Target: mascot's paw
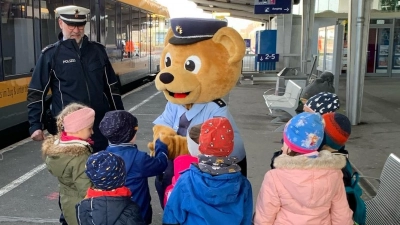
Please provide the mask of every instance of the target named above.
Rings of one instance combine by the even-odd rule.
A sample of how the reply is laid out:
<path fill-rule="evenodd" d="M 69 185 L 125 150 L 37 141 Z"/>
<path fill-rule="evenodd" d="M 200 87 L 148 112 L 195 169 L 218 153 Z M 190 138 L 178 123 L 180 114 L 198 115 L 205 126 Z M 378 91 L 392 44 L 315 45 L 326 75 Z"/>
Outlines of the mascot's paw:
<path fill-rule="evenodd" d="M 167 126 L 159 125 L 155 125 L 153 128 L 153 141 L 149 143 L 147 145 L 150 151 L 149 155 L 151 156 L 155 156 L 155 144 L 156 140 L 162 136 L 174 136 L 178 134 L 171 128 Z M 168 147 L 168 144 L 162 140 L 160 141 L 163 141 Z"/>
<path fill-rule="evenodd" d="M 160 135 L 160 140 L 168 146 L 168 158 L 172 160 L 181 155 L 189 154 L 186 137 L 185 137 L 178 135 L 171 136 L 163 134 Z"/>

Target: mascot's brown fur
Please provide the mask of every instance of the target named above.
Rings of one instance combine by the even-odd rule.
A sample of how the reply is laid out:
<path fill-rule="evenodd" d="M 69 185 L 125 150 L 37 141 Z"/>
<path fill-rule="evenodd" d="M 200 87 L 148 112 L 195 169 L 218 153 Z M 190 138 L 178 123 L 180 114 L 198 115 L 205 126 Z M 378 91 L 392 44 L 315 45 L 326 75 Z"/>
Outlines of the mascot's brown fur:
<path fill-rule="evenodd" d="M 172 103 L 183 105 L 189 110 L 194 103 L 207 103 L 227 95 L 237 82 L 241 72 L 242 59 L 245 53 L 245 44 L 241 36 L 233 28 L 227 27 L 223 27 L 216 32 L 211 39 L 204 40 L 193 44 L 181 45 L 174 45 L 169 43 L 169 40 L 173 35 L 172 29 L 169 30 L 165 39 L 164 48 L 161 58 L 161 66 L 160 71 L 155 80 L 156 88 L 164 93 L 166 99 Z M 168 145 L 169 157 L 171 159 L 183 154 L 188 154 L 187 143 L 186 137 L 178 135 L 172 128 L 161 125 L 155 125 L 153 129 L 153 142 L 148 144 L 151 154 L 154 154 L 154 145 L 157 138 Z M 173 75 L 173 80 L 168 83 L 160 82 L 160 75 L 166 73 Z"/>

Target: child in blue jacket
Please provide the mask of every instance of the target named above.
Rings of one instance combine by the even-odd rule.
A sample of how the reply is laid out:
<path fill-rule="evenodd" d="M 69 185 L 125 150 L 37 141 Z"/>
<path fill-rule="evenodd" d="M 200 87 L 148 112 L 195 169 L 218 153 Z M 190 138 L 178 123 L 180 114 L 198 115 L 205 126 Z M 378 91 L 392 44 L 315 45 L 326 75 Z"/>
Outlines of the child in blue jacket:
<path fill-rule="evenodd" d="M 143 218 L 146 224 L 151 224 L 152 216 L 151 198 L 148 185 L 148 178 L 163 173 L 167 166 L 167 146 L 159 140 L 156 141 L 155 152 L 155 157 L 151 157 L 145 152 L 139 150 L 135 143 L 138 126 L 138 119 L 129 113 L 123 110 L 109 111 L 105 115 L 99 126 L 101 132 L 109 140 L 109 145 L 106 150 L 119 156 L 124 160 L 127 173 L 127 176 L 125 186 L 129 188 L 132 194 L 131 200 L 137 203 L 140 207 Z"/>
<path fill-rule="evenodd" d="M 217 117 L 207 120 L 202 124 L 199 140 L 199 163 L 193 163 L 189 168 L 182 173 L 175 186 L 169 198 L 164 210 L 163 221 L 163 225 L 214 225 L 218 224 L 241 225 L 250 225 L 252 221 L 253 204 L 252 197 L 252 190 L 250 182 L 240 173 L 241 169 L 237 164 L 238 160 L 235 156 L 229 157 L 233 149 L 234 132 L 229 120 L 223 117 Z"/>

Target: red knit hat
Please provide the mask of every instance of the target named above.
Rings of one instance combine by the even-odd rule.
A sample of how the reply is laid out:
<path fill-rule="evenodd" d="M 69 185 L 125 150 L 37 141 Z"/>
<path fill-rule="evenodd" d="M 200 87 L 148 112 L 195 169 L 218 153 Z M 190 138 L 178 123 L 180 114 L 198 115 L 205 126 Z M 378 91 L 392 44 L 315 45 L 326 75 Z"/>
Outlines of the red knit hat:
<path fill-rule="evenodd" d="M 232 127 L 228 119 L 223 117 L 217 117 L 205 121 L 201 127 L 201 131 L 199 139 L 199 150 L 202 154 L 215 156 L 219 157 L 223 157 L 228 156 L 232 153 L 234 144 L 234 132 Z"/>
<path fill-rule="evenodd" d="M 325 122 L 325 132 L 326 144 L 331 147 L 335 149 L 339 149 L 343 146 L 344 146 L 347 141 L 348 140 L 351 133 L 351 124 L 349 120 L 345 115 L 338 113 L 328 113 L 323 115 L 323 118 Z"/>

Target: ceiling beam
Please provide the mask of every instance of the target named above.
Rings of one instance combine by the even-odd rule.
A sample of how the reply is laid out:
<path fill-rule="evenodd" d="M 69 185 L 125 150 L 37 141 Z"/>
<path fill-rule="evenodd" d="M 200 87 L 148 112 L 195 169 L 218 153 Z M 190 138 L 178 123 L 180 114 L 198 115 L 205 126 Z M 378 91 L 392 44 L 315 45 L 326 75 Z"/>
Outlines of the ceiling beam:
<path fill-rule="evenodd" d="M 226 3 L 214 1 L 200 0 L 188 0 L 190 1 L 204 5 L 208 6 L 211 5 L 216 6 L 222 8 L 232 9 L 236 10 L 249 12 L 252 13 L 254 12 L 254 7 L 248 6 L 249 5 L 230 3 Z"/>

